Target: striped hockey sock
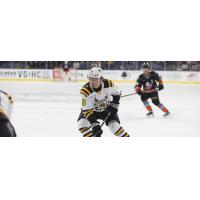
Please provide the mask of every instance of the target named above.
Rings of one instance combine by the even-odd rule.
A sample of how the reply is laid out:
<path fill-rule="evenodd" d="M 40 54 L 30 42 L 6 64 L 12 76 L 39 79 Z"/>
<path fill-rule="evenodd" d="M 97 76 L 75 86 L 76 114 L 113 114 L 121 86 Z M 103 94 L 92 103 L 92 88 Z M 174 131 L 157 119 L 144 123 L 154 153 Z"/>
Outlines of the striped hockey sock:
<path fill-rule="evenodd" d="M 152 107 L 150 105 L 148 101 L 144 101 L 143 103 L 147 110 L 150 112 L 152 111 Z"/>
<path fill-rule="evenodd" d="M 162 104 L 160 103 L 158 106 L 163 112 L 168 113 L 169 112 L 167 108 Z"/>

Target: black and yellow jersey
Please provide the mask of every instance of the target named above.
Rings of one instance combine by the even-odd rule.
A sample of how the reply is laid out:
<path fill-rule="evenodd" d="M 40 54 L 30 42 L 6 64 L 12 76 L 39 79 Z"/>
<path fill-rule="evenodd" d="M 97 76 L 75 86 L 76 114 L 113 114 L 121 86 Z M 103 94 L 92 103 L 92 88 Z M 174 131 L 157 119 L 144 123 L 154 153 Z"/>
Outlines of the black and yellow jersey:
<path fill-rule="evenodd" d="M 120 91 L 114 84 L 111 80 L 105 79 L 103 79 L 101 83 L 101 86 L 99 90 L 97 91 L 96 91 L 91 87 L 90 82 L 86 83 L 81 89 L 80 92 L 82 100 L 82 110 L 85 117 L 88 118 L 94 113 L 92 112 L 102 112 L 106 110 L 110 104 L 110 103 L 113 99 L 113 96 L 120 96 L 121 92 Z"/>

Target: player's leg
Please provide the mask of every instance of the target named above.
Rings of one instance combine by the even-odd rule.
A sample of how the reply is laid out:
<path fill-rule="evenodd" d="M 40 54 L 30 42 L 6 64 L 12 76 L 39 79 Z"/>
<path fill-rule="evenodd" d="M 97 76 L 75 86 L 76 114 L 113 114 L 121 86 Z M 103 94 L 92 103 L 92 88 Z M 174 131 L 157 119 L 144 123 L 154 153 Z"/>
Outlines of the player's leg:
<path fill-rule="evenodd" d="M 142 94 L 141 96 L 141 100 L 143 103 L 148 112 L 147 115 L 148 116 L 153 116 L 153 112 L 152 108 L 149 103 L 148 98 L 149 100 L 150 96 L 149 94 Z"/>
<path fill-rule="evenodd" d="M 106 124 L 113 135 L 114 134 L 115 136 L 122 137 L 130 137 L 128 133 L 124 130 L 120 124 L 120 121 L 117 113 L 112 117 L 114 118 L 110 118 L 106 123 Z"/>
<path fill-rule="evenodd" d="M 169 115 L 170 112 L 169 111 L 165 106 L 161 103 L 160 102 L 158 94 L 158 92 L 154 92 L 156 93 L 152 93 L 151 100 L 152 98 L 152 103 L 162 110 L 165 114 L 163 115 L 165 116 Z"/>
<path fill-rule="evenodd" d="M 80 132 L 83 137 L 93 137 L 93 132 L 91 128 L 91 125 L 88 120 L 84 117 L 82 112 L 81 112 L 77 122 L 77 125 Z"/>

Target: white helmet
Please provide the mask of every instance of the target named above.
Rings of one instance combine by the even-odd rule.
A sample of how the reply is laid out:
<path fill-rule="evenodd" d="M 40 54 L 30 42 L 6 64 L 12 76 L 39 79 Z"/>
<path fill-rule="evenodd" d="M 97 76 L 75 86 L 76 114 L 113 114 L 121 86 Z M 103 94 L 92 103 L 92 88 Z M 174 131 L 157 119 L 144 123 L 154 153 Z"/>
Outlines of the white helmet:
<path fill-rule="evenodd" d="M 88 74 L 88 79 L 93 78 L 99 78 L 97 79 L 103 78 L 103 70 L 99 67 L 95 67 L 91 68 Z"/>

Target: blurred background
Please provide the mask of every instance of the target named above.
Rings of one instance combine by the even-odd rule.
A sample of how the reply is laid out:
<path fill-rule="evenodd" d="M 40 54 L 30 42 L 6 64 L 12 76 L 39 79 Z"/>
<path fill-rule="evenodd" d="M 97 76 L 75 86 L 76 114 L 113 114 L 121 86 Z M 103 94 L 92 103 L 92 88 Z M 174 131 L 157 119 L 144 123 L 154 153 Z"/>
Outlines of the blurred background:
<path fill-rule="evenodd" d="M 81 69 L 90 69 L 91 67 L 98 66 L 106 70 L 139 70 L 141 65 L 141 64 L 146 61 L 0 61 L 0 69 L 48 69 L 61 68 L 66 69 L 70 68 Z M 155 70 L 176 71 L 200 71 L 200 61 L 150 61 L 149 63 L 152 69 Z"/>

